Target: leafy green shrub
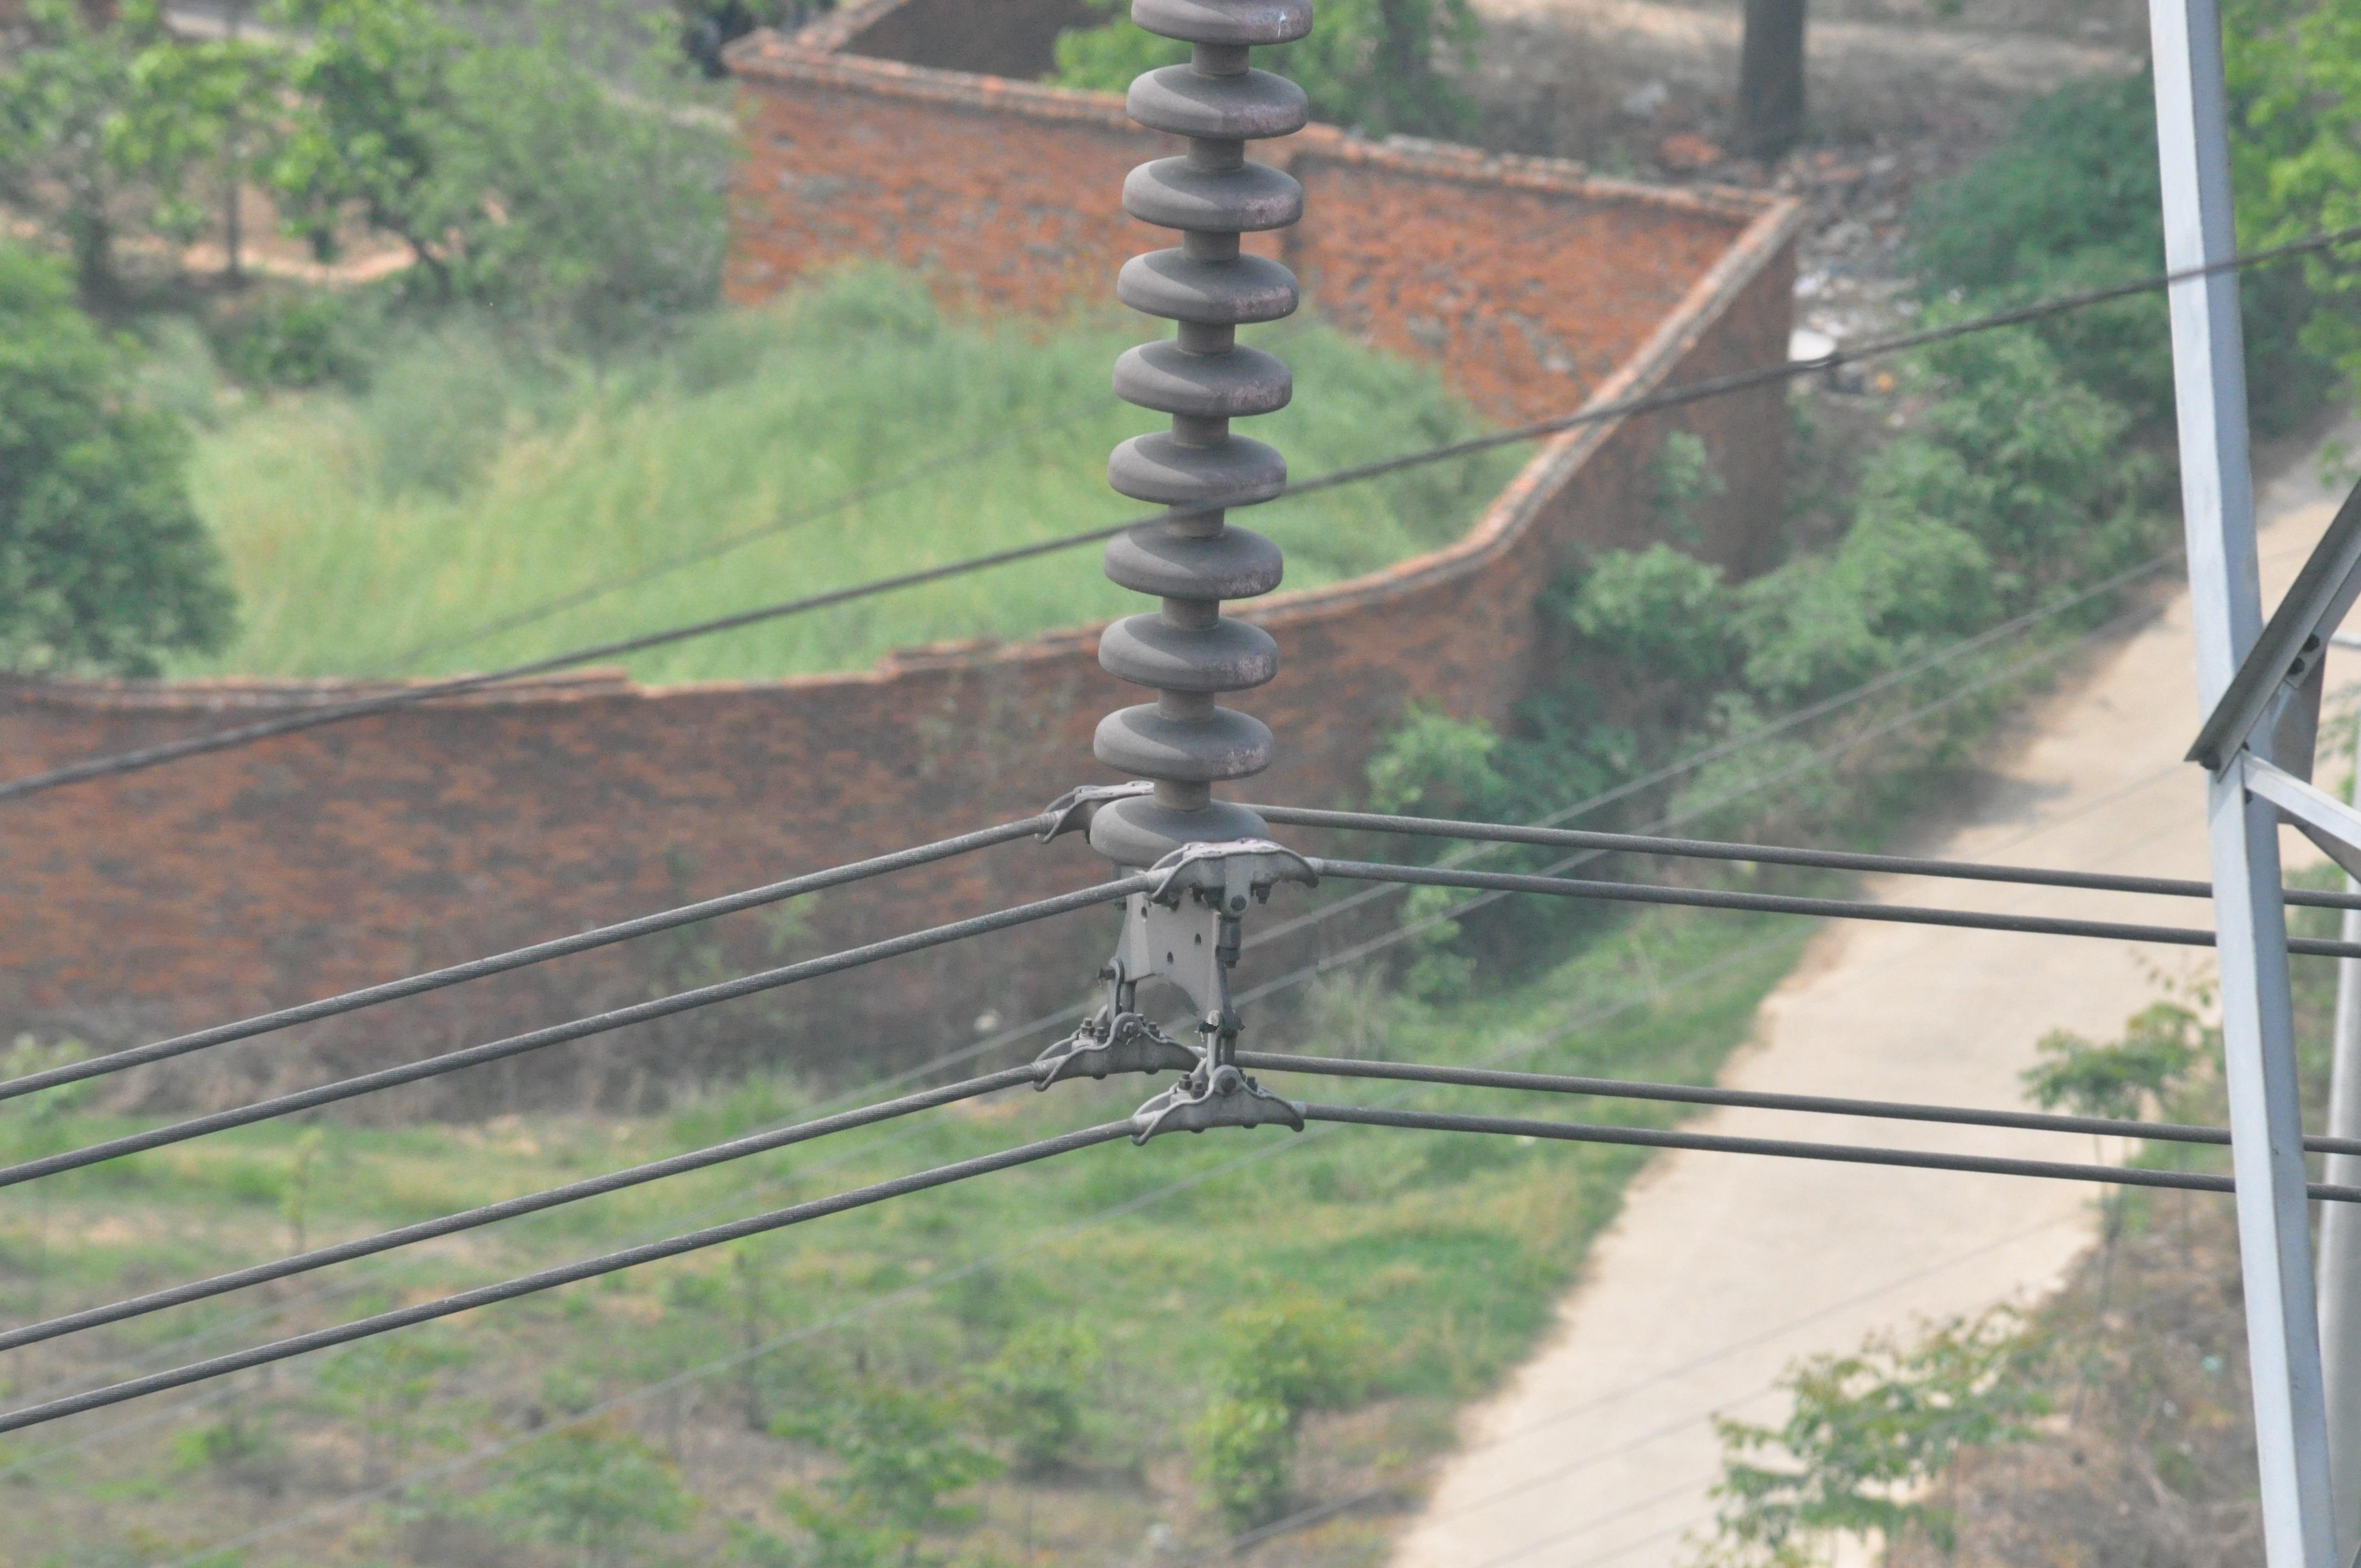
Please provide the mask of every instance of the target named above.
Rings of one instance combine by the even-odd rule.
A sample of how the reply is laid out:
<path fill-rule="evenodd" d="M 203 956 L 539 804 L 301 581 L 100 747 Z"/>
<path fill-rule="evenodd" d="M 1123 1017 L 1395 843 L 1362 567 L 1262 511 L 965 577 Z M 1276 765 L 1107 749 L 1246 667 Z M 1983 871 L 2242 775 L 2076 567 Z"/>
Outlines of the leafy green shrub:
<path fill-rule="evenodd" d="M 516 42 L 486 42 L 447 22 L 430 0 L 290 0 L 289 16 L 305 38 L 291 70 L 293 109 L 270 173 L 290 222 L 329 256 L 351 214 L 409 247 L 427 291 L 439 304 L 463 299 L 497 309 L 579 342 L 613 343 L 715 299 L 725 235 L 722 192 L 729 159 L 729 133 L 671 109 L 662 81 L 653 77 L 626 93 L 592 70 L 598 13 L 540 3 L 523 11 Z"/>
<path fill-rule="evenodd" d="M 2224 13 L 2225 50 L 2231 89 L 2241 112 L 2234 159 L 2246 244 L 2283 242 L 2361 223 L 2361 16 L 2341 0 L 2236 0 Z M 2361 391 L 2361 283 L 2348 247 L 2340 253 L 2315 254 L 2304 262 L 2301 275 L 2309 291 L 2289 289 L 2290 298 L 2311 307 L 2297 339 L 2303 350 L 2341 368 L 2349 391 Z"/>
<path fill-rule="evenodd" d="M 2036 1102 L 2045 1109 L 2067 1108 L 2082 1116 L 2136 1118 L 2149 1101 L 2167 1102 L 2191 1071 L 2212 1058 L 2219 1048 L 2219 1032 L 2207 1027 L 2196 1013 L 2178 1003 L 2159 1001 L 2132 1016 L 2120 1041 L 2102 1044 L 2064 1030 L 2051 1031 L 2037 1043 L 2039 1060 L 2021 1077 Z"/>
<path fill-rule="evenodd" d="M 233 630 L 233 603 L 221 558 L 193 510 L 183 481 L 186 437 L 170 419 L 137 404 L 127 356 L 75 308 L 64 275 L 52 262 L 0 245 L 0 666 L 21 672 L 100 671 L 128 674 L 154 674 L 165 652 L 216 650 Z"/>
<path fill-rule="evenodd" d="M 275 77 L 274 51 L 258 44 L 177 39 L 165 26 L 159 0 L 123 0 L 103 22 L 77 0 L 33 0 L 20 8 L 27 37 L 0 56 L 0 196 L 17 214 L 28 215 L 70 255 L 82 300 L 95 306 L 119 303 L 126 291 L 118 269 L 118 242 L 126 237 L 159 239 L 177 248 L 200 234 L 211 216 L 199 200 L 200 188 L 218 176 L 244 106 L 268 98 Z"/>
<path fill-rule="evenodd" d="M 969 1438 L 967 1406 L 954 1392 L 910 1387 L 880 1376 L 847 1379 L 825 1398 L 780 1419 L 779 1432 L 813 1443 L 838 1458 L 842 1469 L 815 1495 L 792 1496 L 796 1517 L 818 1541 L 867 1541 L 881 1529 L 913 1543 L 923 1530 L 968 1519 L 973 1510 L 945 1502 L 946 1497 L 997 1473 L 998 1462 Z"/>
<path fill-rule="evenodd" d="M 1586 639 L 1612 648 L 1643 679 L 1674 681 L 1692 687 L 1726 679 L 1733 652 L 1732 598 L 1724 585 L 1722 570 L 1668 544 L 1659 543 L 1641 552 L 1618 551 L 1603 554 L 1564 604 L 1565 618 Z"/>
<path fill-rule="evenodd" d="M 672 1466 L 635 1437 L 617 1427 L 583 1423 L 531 1442 L 501 1464 L 495 1483 L 481 1497 L 478 1508 L 519 1540 L 556 1547 L 582 1568 L 601 1568 L 645 1561 L 642 1549 L 649 1539 L 686 1526 L 698 1506 Z"/>
<path fill-rule="evenodd" d="M 1027 1471 L 1045 1471 L 1066 1458 L 1079 1440 L 1099 1355 L 1097 1339 L 1076 1322 L 1030 1325 L 1010 1336 L 996 1356 L 978 1374 L 979 1396 L 989 1403 L 992 1429 L 1007 1443 L 1018 1465 Z"/>
<path fill-rule="evenodd" d="M 269 388 L 310 388 L 334 383 L 356 384 L 362 379 L 366 358 L 355 318 L 360 312 L 353 297 L 329 291 L 258 291 L 247 302 L 224 314 L 213 327 L 214 351 L 223 369 L 248 386 Z"/>
<path fill-rule="evenodd" d="M 1381 136 L 1395 133 L 1440 136 L 1464 130 L 1472 123 L 1474 104 L 1437 65 L 1438 55 L 1459 71 L 1471 68 L 1480 27 L 1469 0 L 1324 0 L 1316 9 L 1313 32 L 1302 41 L 1257 51 L 1258 64 L 1296 80 L 1305 90 L 1317 117 Z M 1097 7 L 1116 13 L 1112 23 L 1069 30 L 1058 38 L 1055 81 L 1061 85 L 1122 92 L 1140 72 L 1189 59 L 1189 45 L 1152 35 L 1130 24 L 1123 0 L 1091 0 Z"/>
<path fill-rule="evenodd" d="M 2152 82 L 2145 74 L 2075 83 L 2032 103 L 2004 144 L 1964 172 L 1927 191 L 1915 205 L 1910 230 L 1925 291 L 1932 299 L 1951 296 L 1977 312 L 2126 280 L 2161 269 L 2163 259 Z M 2143 294 L 2053 316 L 2034 328 L 2075 379 L 2123 408 L 2143 427 L 2169 425 L 2173 410 L 2167 302 L 2161 294 Z M 2326 384 L 2322 356 L 2305 350 L 2298 336 L 2316 303 L 2297 269 L 2274 267 L 2248 273 L 2241 280 L 2253 417 L 2265 432 L 2284 431 L 2311 411 Z M 2265 194 L 2273 182 L 2251 133 L 2241 147 L 2241 203 L 2290 208 Z M 2251 29 L 2228 27 L 2234 59 L 2256 60 L 2264 44 Z M 2289 77 L 2289 65 L 2256 63 L 2246 75 Z"/>
<path fill-rule="evenodd" d="M 1296 1432 L 1303 1413 L 1345 1408 L 1360 1398 L 1366 1385 L 1367 1333 L 1357 1320 L 1329 1303 L 1294 1299 L 1238 1310 L 1224 1320 L 1224 1354 L 1214 1397 L 1192 1431 L 1199 1473 L 1215 1507 L 1238 1527 L 1265 1522 L 1278 1512 L 1289 1493 Z"/>
<path fill-rule="evenodd" d="M 1292 1414 L 1277 1401 L 1262 1397 L 1217 1396 L 1201 1417 L 1191 1434 L 1197 1448 L 1199 1472 L 1213 1504 L 1235 1528 L 1249 1528 L 1270 1520 L 1282 1511 L 1290 1488 L 1295 1445 L 1295 1423 Z"/>
<path fill-rule="evenodd" d="M 1788 1370 L 1779 1383 L 1794 1396 L 1792 1412 L 1776 1428 L 1717 1419 L 1725 1455 L 1715 1537 L 1700 1561 L 1712 1568 L 1800 1568 L 1821 1560 L 1819 1546 L 1837 1535 L 1878 1536 L 1890 1544 L 1916 1532 L 1948 1552 L 1954 1538 L 1954 1520 L 1940 1494 L 1928 1489 L 1960 1450 L 2024 1438 L 2048 1401 L 2025 1373 L 2035 1350 L 2012 1315 L 1997 1310 L 1977 1320 L 1956 1320 L 1935 1328 L 1914 1344 L 1873 1334 L 1855 1354 L 1817 1356 Z M 1784 1455 L 1784 1464 L 1756 1464 L 1754 1455 Z"/>

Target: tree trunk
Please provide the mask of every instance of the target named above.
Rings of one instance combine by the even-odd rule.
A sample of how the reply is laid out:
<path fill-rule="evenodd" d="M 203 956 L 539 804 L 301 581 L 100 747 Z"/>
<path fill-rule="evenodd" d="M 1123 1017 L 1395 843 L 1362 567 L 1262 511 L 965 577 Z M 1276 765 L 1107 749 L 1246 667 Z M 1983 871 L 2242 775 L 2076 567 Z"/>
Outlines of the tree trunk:
<path fill-rule="evenodd" d="M 1767 162 L 1784 155 L 1803 138 L 1806 117 L 1805 46 L 1807 0 L 1745 0 L 1735 144 L 1740 154 Z"/>

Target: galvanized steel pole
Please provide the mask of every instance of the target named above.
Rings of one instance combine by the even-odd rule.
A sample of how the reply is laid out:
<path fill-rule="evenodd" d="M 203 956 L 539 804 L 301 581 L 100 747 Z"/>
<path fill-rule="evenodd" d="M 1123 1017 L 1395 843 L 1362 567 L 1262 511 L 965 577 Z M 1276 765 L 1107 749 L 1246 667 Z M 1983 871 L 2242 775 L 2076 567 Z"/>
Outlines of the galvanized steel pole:
<path fill-rule="evenodd" d="M 1101 638 L 1100 663 L 1114 675 L 1156 691 L 1156 701 L 1111 713 L 1097 728 L 1093 751 L 1103 762 L 1154 784 L 1153 794 L 1110 802 L 1093 814 L 1092 846 L 1123 866 L 1149 866 L 1186 843 L 1261 839 L 1265 824 L 1252 810 L 1213 797 L 1214 783 L 1253 775 L 1269 764 L 1273 738 L 1260 720 L 1217 705 L 1217 695 L 1264 685 L 1277 674 L 1277 646 L 1260 628 L 1221 616 L 1221 600 L 1268 594 L 1282 578 L 1281 553 L 1268 538 L 1226 524 L 1223 509 L 1270 499 L 1286 484 L 1286 462 L 1273 447 L 1230 433 L 1231 419 L 1277 411 L 1292 396 L 1289 367 L 1271 355 L 1236 343 L 1237 327 L 1291 315 L 1298 304 L 1297 280 L 1284 265 L 1241 252 L 1241 234 L 1291 226 L 1302 213 L 1302 189 L 1291 176 L 1244 158 L 1246 141 L 1291 134 L 1309 119 L 1305 94 L 1290 82 L 1248 66 L 1250 48 L 1302 38 L 1312 28 L 1312 0 L 1133 0 L 1132 20 L 1146 30 L 1191 44 L 1191 61 L 1143 74 L 1129 89 L 1128 112 L 1143 126 L 1187 138 L 1187 154 L 1140 165 L 1125 182 L 1123 204 L 1136 219 L 1182 232 L 1182 246 L 1134 258 L 1120 272 L 1117 295 L 1135 310 L 1178 322 L 1177 336 L 1128 350 L 1115 367 L 1114 389 L 1127 401 L 1171 415 L 1171 429 L 1123 443 L 1109 460 L 1109 483 L 1125 496 L 1177 509 L 1169 519 L 1126 530 L 1104 552 L 1105 576 L 1122 586 L 1162 598 L 1162 609 L 1114 624 Z"/>
<path fill-rule="evenodd" d="M 2268 1568 L 2336 1568 L 2290 1001 L 2276 812 L 2245 790 L 2242 754 L 2209 777 L 2207 806 L 2235 1177 L 2266 1547 Z M 2237 275 L 2227 270 L 2181 281 L 2169 291 L 2182 488 L 2201 713 L 2212 711 L 2262 628 Z M 2150 0 L 2167 264 L 2179 270 L 2235 254 L 2221 28 L 2217 0 Z"/>
<path fill-rule="evenodd" d="M 2351 1562 L 2361 1548 L 2361 1213 L 2333 1203 L 2322 1211 L 2317 1298 L 2322 1338 L 2328 1448 L 2339 1562 Z M 2330 1136 L 2351 1136 L 2361 1124 L 2361 959 L 2340 960 L 2330 1105 L 2326 1131 Z M 2329 1182 L 2361 1183 L 2361 1156 L 2330 1155 L 2323 1176 Z M 2361 941 L 2361 910 L 2345 911 L 2341 934 L 2348 940 Z M 2356 721 L 2355 802 L 2361 806 L 2361 721 Z M 2361 892 L 2361 883 L 2347 876 L 2346 889 Z"/>

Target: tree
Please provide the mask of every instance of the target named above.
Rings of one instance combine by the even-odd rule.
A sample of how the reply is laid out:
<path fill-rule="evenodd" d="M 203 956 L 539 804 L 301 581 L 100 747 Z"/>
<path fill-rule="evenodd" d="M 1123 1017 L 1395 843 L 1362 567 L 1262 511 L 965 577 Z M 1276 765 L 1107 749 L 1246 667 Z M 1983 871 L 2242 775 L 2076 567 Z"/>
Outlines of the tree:
<path fill-rule="evenodd" d="M 632 1435 L 608 1426 L 577 1425 L 530 1444 L 504 1465 L 500 1479 L 482 1498 L 483 1509 L 521 1539 L 561 1548 L 582 1568 L 598 1568 L 647 1561 L 641 1550 L 649 1535 L 682 1529 L 696 1512 L 697 1501 L 682 1486 L 675 1470 Z"/>
<path fill-rule="evenodd" d="M 1784 155 L 1802 140 L 1806 122 L 1806 55 L 1807 0 L 1745 0 L 1734 142 L 1740 154 L 1767 162 Z"/>
<path fill-rule="evenodd" d="M 1443 137 L 1465 131 L 1473 120 L 1473 103 L 1437 65 L 1438 55 L 1462 69 L 1471 66 L 1480 26 L 1467 0 L 1321 0 L 1312 35 L 1301 41 L 1257 51 L 1258 62 L 1302 85 L 1319 119 L 1357 127 L 1375 137 L 1396 133 Z M 1098 8 L 1119 13 L 1114 23 L 1067 30 L 1057 40 L 1057 68 L 1051 79 L 1061 85 L 1123 92 L 1140 72 L 1189 59 L 1189 45 L 1152 35 L 1123 19 L 1123 0 L 1090 0 Z"/>
<path fill-rule="evenodd" d="M 971 1518 L 971 1510 L 946 1502 L 944 1498 L 997 1473 L 998 1463 L 965 1436 L 966 1409 L 952 1393 L 904 1387 L 883 1378 L 866 1377 L 848 1382 L 829 1401 L 781 1422 L 781 1431 L 817 1444 L 841 1461 L 842 1469 L 818 1495 L 789 1494 L 782 1504 L 813 1538 L 819 1557 L 828 1563 L 881 1561 L 897 1552 L 905 1562 L 915 1561 L 922 1531 Z"/>
<path fill-rule="evenodd" d="M 1325 1303 L 1296 1299 L 1235 1311 L 1224 1321 L 1224 1353 L 1213 1397 L 1194 1429 L 1199 1471 L 1213 1503 L 1233 1524 L 1244 1528 L 1267 1522 L 1279 1512 L 1290 1490 L 1296 1436 L 1304 1413 L 1345 1408 L 1360 1397 L 1367 1347 L 1366 1335 L 1359 1322 Z"/>
<path fill-rule="evenodd" d="M 137 675 L 154 674 L 167 652 L 210 652 L 225 645 L 234 626 L 234 603 L 221 555 L 192 509 L 184 483 L 186 436 L 168 417 L 140 407 L 133 395 L 127 355 L 75 307 L 66 275 L 53 261 L 0 245 L 0 668 L 27 673 L 92 671 Z"/>
<path fill-rule="evenodd" d="M 1948 1321 L 1912 1345 L 1873 1334 L 1855 1354 L 1817 1356 L 1789 1369 L 1779 1383 L 1794 1396 L 1791 1413 L 1777 1428 L 1717 1419 L 1725 1455 L 1716 1535 L 1702 1559 L 1713 1568 L 1800 1568 L 1816 1560 L 1813 1548 L 1837 1535 L 1882 1536 L 1889 1545 L 1916 1531 L 1949 1552 L 1954 1523 L 1943 1497 L 1928 1492 L 1960 1450 L 2023 1438 L 2047 1401 L 2024 1372 L 2029 1348 L 2013 1316 L 1998 1310 L 1976 1320 Z M 1759 1454 L 1784 1454 L 1786 1464 L 1756 1464 Z"/>
<path fill-rule="evenodd" d="M 704 304 L 717 292 L 725 227 L 721 196 L 730 147 L 728 134 L 609 82 L 587 66 L 590 17 L 559 5 L 537 5 L 527 13 L 521 42 L 486 42 L 447 24 L 429 0 L 293 0 L 292 15 L 306 35 L 290 75 L 296 104 L 270 173 L 291 223 L 324 257 L 335 252 L 341 226 L 354 217 L 408 247 L 437 302 L 468 300 L 588 337 L 613 337 L 639 319 Z"/>
<path fill-rule="evenodd" d="M 28 0 L 27 43 L 0 65 L 0 196 L 62 239 L 85 302 L 112 305 L 123 295 L 116 247 L 127 231 L 185 245 L 210 221 L 196 188 L 201 176 L 222 174 L 238 107 L 267 93 L 273 57 L 255 45 L 226 41 L 182 45 L 165 29 L 157 0 L 127 0 L 111 18 L 96 20 L 69 0 Z"/>
<path fill-rule="evenodd" d="M 2233 150 L 2244 245 L 2279 243 L 2361 224 L 2361 12 L 2345 0 L 2235 0 L 2224 14 L 2227 73 L 2238 120 Z M 2301 334 L 2305 347 L 2336 363 L 2352 389 L 2361 389 L 2361 277 L 2351 262 L 2357 247 L 2308 257 L 2304 271 L 2318 305 Z"/>

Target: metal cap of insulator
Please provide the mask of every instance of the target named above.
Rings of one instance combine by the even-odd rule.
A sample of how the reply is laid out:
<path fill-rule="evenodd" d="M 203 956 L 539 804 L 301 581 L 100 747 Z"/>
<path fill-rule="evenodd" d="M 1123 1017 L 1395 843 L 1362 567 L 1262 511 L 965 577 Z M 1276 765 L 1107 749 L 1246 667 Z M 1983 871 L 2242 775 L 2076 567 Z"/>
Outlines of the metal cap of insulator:
<path fill-rule="evenodd" d="M 1272 499 L 1286 486 L 1286 461 L 1274 447 L 1231 433 L 1230 422 L 1282 409 L 1293 395 L 1291 374 L 1277 356 L 1236 343 L 1236 327 L 1290 315 L 1300 301 L 1295 277 L 1279 262 L 1241 253 L 1240 235 L 1290 226 L 1301 217 L 1304 192 L 1293 177 L 1245 158 L 1246 141 L 1290 135 L 1308 123 L 1308 103 L 1296 84 L 1249 65 L 1250 48 L 1301 39 L 1312 29 L 1311 0 L 1132 0 L 1132 20 L 1146 30 L 1191 44 L 1191 62 L 1146 72 L 1130 88 L 1128 110 L 1140 125 L 1187 139 L 1187 153 L 1135 168 L 1121 193 L 1126 212 L 1148 224 L 1181 231 L 1182 245 L 1136 258 L 1122 269 L 1116 292 L 1133 309 L 1179 323 L 1177 335 L 1128 350 L 1115 366 L 1114 389 L 1125 400 L 1171 416 L 1171 429 L 1125 441 L 1109 458 L 1109 483 L 1125 496 L 1176 509 L 1170 517 L 1133 528 L 1108 544 L 1104 570 L 1115 583 L 1160 598 L 1160 609 L 1112 625 L 1101 639 L 1100 663 L 1115 676 L 1156 692 L 1156 700 L 1111 713 L 1098 725 L 1093 749 L 1100 761 L 1153 784 L 1152 792 L 1107 801 L 1091 817 L 1090 842 L 1120 865 L 1150 866 L 1186 844 L 1263 838 L 1263 823 L 1250 809 L 1213 797 L 1213 785 L 1257 773 L 1270 762 L 1273 738 L 1260 720 L 1219 705 L 1217 696 L 1263 685 L 1277 674 L 1277 647 L 1263 630 L 1221 615 L 1222 601 L 1268 593 L 1282 578 L 1280 552 L 1265 537 L 1227 526 L 1225 509 Z"/>

